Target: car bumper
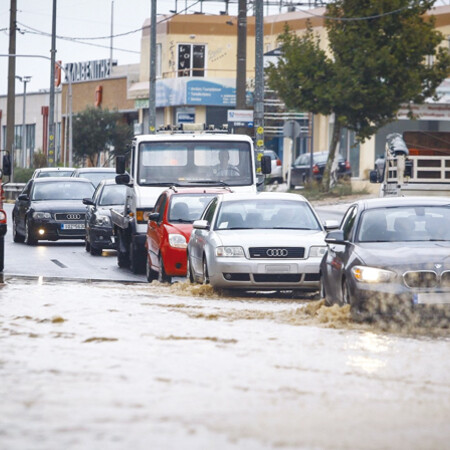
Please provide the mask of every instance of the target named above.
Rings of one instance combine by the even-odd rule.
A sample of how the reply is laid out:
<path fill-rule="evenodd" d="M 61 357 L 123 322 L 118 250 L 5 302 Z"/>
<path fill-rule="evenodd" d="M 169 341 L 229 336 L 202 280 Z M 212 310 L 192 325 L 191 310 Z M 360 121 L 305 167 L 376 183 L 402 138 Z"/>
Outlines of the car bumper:
<path fill-rule="evenodd" d="M 91 227 L 89 231 L 89 238 L 90 244 L 97 248 L 108 249 L 117 249 L 117 244 L 115 239 L 112 239 L 113 232 L 112 228 L 93 228 Z"/>
<path fill-rule="evenodd" d="M 187 254 L 186 249 L 178 248 L 174 248 L 168 246 L 162 249 L 162 255 L 164 262 L 164 268 L 167 275 L 172 276 L 176 276 L 185 277 L 187 274 Z"/>
<path fill-rule="evenodd" d="M 31 227 L 31 232 L 34 239 L 39 240 L 53 240 L 51 241 L 62 239 L 85 239 L 85 234 L 84 221 L 72 221 L 74 222 L 69 224 L 52 221 L 43 221 L 35 220 L 30 223 Z M 67 225 L 78 228 L 74 228 L 66 229 Z"/>
<path fill-rule="evenodd" d="M 294 289 L 317 290 L 319 286 L 319 267 L 321 258 L 310 258 L 306 260 L 264 260 L 252 261 L 254 260 L 226 257 L 228 258 L 216 258 L 214 261 L 208 262 L 208 273 L 211 286 L 219 288 L 260 289 L 266 290 L 269 289 Z"/>

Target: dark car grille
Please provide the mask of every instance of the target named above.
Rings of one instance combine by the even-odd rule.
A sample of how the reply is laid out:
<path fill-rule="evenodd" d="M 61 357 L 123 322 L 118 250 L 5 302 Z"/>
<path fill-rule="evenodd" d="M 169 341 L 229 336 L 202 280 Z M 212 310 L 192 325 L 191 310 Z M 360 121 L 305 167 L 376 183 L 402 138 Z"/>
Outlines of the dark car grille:
<path fill-rule="evenodd" d="M 403 276 L 404 281 L 406 285 L 410 288 L 432 288 L 436 287 L 438 283 L 437 274 L 432 271 L 418 271 L 416 272 L 406 272 Z"/>
<path fill-rule="evenodd" d="M 85 217 L 85 213 L 74 213 L 68 212 L 66 213 L 56 213 L 55 216 L 55 220 L 60 221 L 78 221 L 83 220 L 84 222 Z"/>
<path fill-rule="evenodd" d="M 249 248 L 250 258 L 280 259 L 295 258 L 304 258 L 305 249 L 302 247 L 253 247 Z"/>
<path fill-rule="evenodd" d="M 444 288 L 450 288 L 450 271 L 446 271 L 441 274 L 441 287 Z"/>

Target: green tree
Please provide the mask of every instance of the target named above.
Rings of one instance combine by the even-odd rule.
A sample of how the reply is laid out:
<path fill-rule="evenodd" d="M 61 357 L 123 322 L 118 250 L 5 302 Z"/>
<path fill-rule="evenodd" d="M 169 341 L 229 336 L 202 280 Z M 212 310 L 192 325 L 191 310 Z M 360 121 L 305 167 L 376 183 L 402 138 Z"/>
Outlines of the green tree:
<path fill-rule="evenodd" d="M 343 126 L 355 132 L 358 141 L 363 142 L 384 125 L 395 120 L 401 106 L 424 103 L 425 99 L 434 95 L 437 87 L 450 74 L 450 57 L 446 48 L 440 46 L 445 37 L 434 27 L 435 21 L 434 16 L 424 16 L 434 6 L 435 0 L 337 0 L 327 5 L 325 12 L 325 26 L 328 36 L 328 49 L 321 48 L 319 38 L 315 36 L 310 24 L 302 36 L 296 35 L 287 28 L 279 38 L 283 56 L 277 66 L 271 64 L 267 70 L 269 86 L 276 91 L 289 108 L 325 115 L 334 114 L 334 125 L 322 187 L 328 192 L 330 185 L 330 171 Z M 433 65 L 426 63 L 431 60 L 435 61 Z"/>
<path fill-rule="evenodd" d="M 109 151 L 111 156 L 115 156 L 124 153 L 127 145 L 133 135 L 131 126 L 121 122 L 121 115 L 117 112 L 112 112 L 98 108 L 89 107 L 74 117 L 73 126 L 73 153 L 75 158 L 78 162 L 82 162 L 86 158 L 89 160 L 92 166 L 97 166 L 101 152 L 105 151 Z"/>

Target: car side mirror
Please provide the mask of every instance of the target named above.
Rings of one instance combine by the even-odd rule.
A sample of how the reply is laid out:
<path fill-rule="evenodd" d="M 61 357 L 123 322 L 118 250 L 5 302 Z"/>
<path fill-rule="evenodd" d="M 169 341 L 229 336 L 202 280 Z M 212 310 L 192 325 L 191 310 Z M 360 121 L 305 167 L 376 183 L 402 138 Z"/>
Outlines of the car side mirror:
<path fill-rule="evenodd" d="M 207 220 L 197 220 L 193 222 L 193 227 L 194 229 L 209 230 L 210 228 L 210 226 Z"/>
<path fill-rule="evenodd" d="M 270 174 L 271 172 L 271 160 L 270 156 L 266 155 L 263 155 L 261 159 L 261 170 L 263 174 Z"/>
<path fill-rule="evenodd" d="M 378 172 L 375 170 L 371 170 L 369 174 L 369 177 L 370 183 L 377 183 L 379 182 L 378 177 Z"/>
<path fill-rule="evenodd" d="M 93 203 L 92 199 L 88 198 L 83 198 L 82 201 L 83 204 L 87 205 L 94 206 L 94 201 Z"/>
<path fill-rule="evenodd" d="M 26 194 L 21 194 L 18 196 L 18 200 L 23 201 L 29 201 L 29 196 Z"/>
<path fill-rule="evenodd" d="M 119 174 L 124 174 L 125 172 L 125 156 L 123 155 L 118 155 L 116 158 L 116 173 Z"/>
<path fill-rule="evenodd" d="M 153 212 L 148 215 L 148 220 L 150 221 L 154 221 L 158 222 L 160 219 L 160 213 L 158 212 Z"/>
<path fill-rule="evenodd" d="M 324 223 L 324 227 L 326 231 L 337 230 L 339 227 L 339 222 L 335 220 L 325 220 Z"/>
<path fill-rule="evenodd" d="M 130 175 L 126 173 L 122 173 L 124 174 L 120 174 L 115 177 L 116 184 L 125 185 L 129 185 L 130 183 Z"/>
<path fill-rule="evenodd" d="M 344 234 L 343 230 L 334 230 L 336 231 L 331 231 L 327 234 L 325 238 L 325 242 L 328 244 L 346 244 L 347 242 L 344 238 Z"/>

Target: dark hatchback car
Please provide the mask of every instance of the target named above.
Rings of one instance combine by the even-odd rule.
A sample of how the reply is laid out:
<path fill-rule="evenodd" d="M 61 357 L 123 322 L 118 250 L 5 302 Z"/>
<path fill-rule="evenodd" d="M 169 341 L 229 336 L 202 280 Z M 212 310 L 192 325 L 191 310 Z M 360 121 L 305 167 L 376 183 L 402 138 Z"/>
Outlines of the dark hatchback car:
<path fill-rule="evenodd" d="M 310 165 L 311 157 L 310 153 L 304 153 L 296 158 L 296 159 L 291 167 L 291 174 L 290 187 L 292 188 L 296 186 L 304 185 L 310 178 Z M 313 166 L 312 168 L 313 180 L 318 181 L 322 179 L 328 157 L 329 152 L 317 152 L 313 154 Z M 339 179 L 352 176 L 351 167 L 350 163 L 341 155 L 338 155 L 338 159 L 337 178 Z"/>
<path fill-rule="evenodd" d="M 84 198 L 83 202 L 86 206 L 85 228 L 86 230 L 86 250 L 93 255 L 100 255 L 103 249 L 116 249 L 116 242 L 112 239 L 113 231 L 111 220 L 111 209 L 119 209 L 123 210 L 126 198 L 126 186 L 116 184 L 114 179 L 108 179 L 100 182 L 96 189 L 92 198 Z"/>
<path fill-rule="evenodd" d="M 85 233 L 85 207 L 82 202 L 83 197 L 91 197 L 95 189 L 92 183 L 84 179 L 76 179 L 68 177 L 43 177 L 29 180 L 22 192 L 18 197 L 12 212 L 13 226 L 13 242 L 24 242 L 31 246 L 39 240 L 48 240 L 55 241 L 61 239 L 84 239 Z"/>
<path fill-rule="evenodd" d="M 345 214 L 339 230 L 330 232 L 325 239 L 329 247 L 321 263 L 321 293 L 328 305 L 335 303 L 342 305 L 349 304 L 354 318 L 370 317 L 373 313 L 386 312 L 386 305 L 392 311 L 424 305 L 447 303 L 446 307 L 450 307 L 450 198 L 410 197 L 389 198 L 362 200 L 351 205 Z"/>

